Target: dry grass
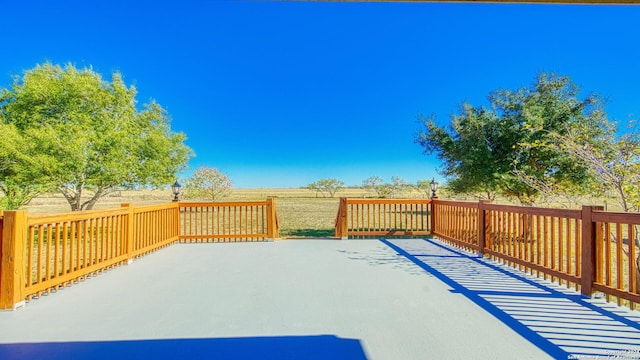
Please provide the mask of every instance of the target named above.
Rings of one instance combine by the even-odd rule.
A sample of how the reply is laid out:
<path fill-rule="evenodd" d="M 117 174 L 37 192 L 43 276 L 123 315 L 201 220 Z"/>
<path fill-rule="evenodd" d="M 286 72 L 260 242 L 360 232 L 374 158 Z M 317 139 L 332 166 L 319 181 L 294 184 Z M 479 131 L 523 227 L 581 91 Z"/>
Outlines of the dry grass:
<path fill-rule="evenodd" d="M 359 189 L 346 189 L 337 193 L 335 198 L 325 197 L 307 189 L 288 189 L 234 189 L 229 197 L 220 200 L 225 201 L 240 201 L 263 200 L 269 197 L 275 198 L 280 228 L 280 237 L 287 238 L 330 237 L 334 235 L 334 226 L 339 204 L 339 197 L 362 197 L 366 195 L 366 191 Z M 138 206 L 167 203 L 172 200 L 173 196 L 170 190 L 127 190 L 100 200 L 94 208 L 98 209 L 117 208 L 123 203 L 130 203 Z M 44 214 L 68 212 L 70 208 L 67 202 L 60 194 L 48 194 L 33 200 L 25 209 L 31 213 Z"/>
<path fill-rule="evenodd" d="M 233 189 L 229 197 L 222 199 L 224 201 L 238 201 L 263 200 L 269 197 L 275 198 L 279 220 L 281 237 L 285 238 L 308 237 L 324 237 L 333 236 L 335 218 L 337 214 L 340 197 L 360 198 L 368 195 L 366 191 L 361 189 L 346 189 L 337 193 L 335 198 L 325 197 L 308 189 L 292 188 L 265 188 L 261 189 Z M 121 203 L 131 203 L 135 205 L 149 205 L 167 203 L 173 199 L 170 189 L 164 190 L 125 190 L 102 199 L 96 204 L 95 209 L 119 208 Z M 59 194 L 47 194 L 33 200 L 25 209 L 32 213 L 60 213 L 70 211 L 66 200 Z M 469 201 L 478 201 L 472 197 L 453 197 L 443 191 L 439 193 L 441 199 L 447 199 Z M 407 195 L 411 197 L 418 197 L 423 196 L 417 192 Z M 500 198 L 495 203 L 513 203 Z M 602 203 L 602 201 L 592 201 L 590 203 Z"/>
<path fill-rule="evenodd" d="M 284 238 L 307 237 L 332 237 L 334 233 L 335 219 L 338 211 L 339 203 L 339 198 L 278 198 L 276 201 L 280 230 L 280 236 Z"/>

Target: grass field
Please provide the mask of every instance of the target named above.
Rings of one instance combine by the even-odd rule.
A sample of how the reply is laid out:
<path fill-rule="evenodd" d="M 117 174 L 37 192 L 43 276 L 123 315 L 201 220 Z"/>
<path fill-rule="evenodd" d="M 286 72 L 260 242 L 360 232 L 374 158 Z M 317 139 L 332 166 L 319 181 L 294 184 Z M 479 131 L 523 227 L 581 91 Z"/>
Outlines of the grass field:
<path fill-rule="evenodd" d="M 269 197 L 275 198 L 280 228 L 280 237 L 286 238 L 331 237 L 334 233 L 334 226 L 339 204 L 339 197 L 362 197 L 366 195 L 365 190 L 355 189 L 346 189 L 337 193 L 335 198 L 316 196 L 315 192 L 305 189 L 234 189 L 229 197 L 220 200 L 223 201 L 238 201 L 263 200 Z M 121 203 L 129 203 L 140 206 L 166 203 L 171 201 L 173 197 L 170 190 L 127 190 L 102 199 L 96 204 L 95 209 L 103 209 L 119 207 Z M 25 209 L 31 213 L 44 214 L 69 212 L 69 206 L 65 199 L 59 194 L 49 194 L 34 199 Z"/>
<path fill-rule="evenodd" d="M 275 197 L 280 229 L 280 235 L 284 238 L 326 237 L 333 236 L 335 221 L 339 204 L 339 197 L 361 198 L 369 195 L 366 190 L 349 188 L 338 192 L 334 198 L 323 197 L 308 189 L 296 188 L 266 188 L 262 189 L 233 189 L 230 195 L 220 201 L 264 200 L 268 197 Z M 170 189 L 164 190 L 125 190 L 101 199 L 96 205 L 94 209 L 102 209 L 120 207 L 120 203 L 130 203 L 136 205 L 150 205 L 170 202 L 173 198 Z M 69 205 L 61 194 L 47 194 L 33 200 L 25 209 L 32 213 L 60 213 L 70 211 Z M 448 199 L 474 202 L 478 199 L 471 197 L 452 197 L 446 194 L 439 194 L 441 199 Z M 597 205 L 607 204 L 600 199 L 585 199 L 585 203 Z M 514 204 L 503 199 L 499 199 L 493 203 Z M 407 197 L 421 197 L 425 195 L 414 192 Z M 544 207 L 562 207 L 558 206 L 540 204 Z M 609 210 L 617 211 L 613 206 L 609 206 Z"/>

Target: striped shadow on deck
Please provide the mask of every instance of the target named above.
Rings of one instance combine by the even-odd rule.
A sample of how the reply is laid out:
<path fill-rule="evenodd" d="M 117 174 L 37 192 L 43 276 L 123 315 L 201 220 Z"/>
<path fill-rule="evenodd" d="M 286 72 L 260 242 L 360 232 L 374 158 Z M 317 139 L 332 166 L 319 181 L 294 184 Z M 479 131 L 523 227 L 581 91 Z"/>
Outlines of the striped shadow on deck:
<path fill-rule="evenodd" d="M 381 241 L 426 271 L 432 274 L 452 288 L 452 292 L 460 293 L 487 311 L 551 356 L 558 359 L 597 358 L 640 359 L 640 313 L 599 300 L 584 298 L 577 292 L 523 273 L 519 271 L 456 249 L 432 239 L 391 240 L 381 239 Z"/>

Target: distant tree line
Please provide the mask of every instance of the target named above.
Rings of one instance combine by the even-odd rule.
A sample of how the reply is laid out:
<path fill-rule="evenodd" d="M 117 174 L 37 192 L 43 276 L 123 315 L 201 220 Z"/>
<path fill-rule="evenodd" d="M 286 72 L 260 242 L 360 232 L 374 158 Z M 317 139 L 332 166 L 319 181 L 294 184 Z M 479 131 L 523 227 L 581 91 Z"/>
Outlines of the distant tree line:
<path fill-rule="evenodd" d="M 370 197 L 379 198 L 391 198 L 414 197 L 416 193 L 421 197 L 431 197 L 431 180 L 420 180 L 415 184 L 411 184 L 399 177 L 395 176 L 391 177 L 391 182 L 385 182 L 380 176 L 372 176 L 362 181 L 362 186 L 355 186 L 366 190 Z M 335 197 L 336 194 L 346 188 L 343 181 L 333 178 L 324 178 L 306 185 L 306 188 L 316 192 L 316 196 L 328 197 Z"/>

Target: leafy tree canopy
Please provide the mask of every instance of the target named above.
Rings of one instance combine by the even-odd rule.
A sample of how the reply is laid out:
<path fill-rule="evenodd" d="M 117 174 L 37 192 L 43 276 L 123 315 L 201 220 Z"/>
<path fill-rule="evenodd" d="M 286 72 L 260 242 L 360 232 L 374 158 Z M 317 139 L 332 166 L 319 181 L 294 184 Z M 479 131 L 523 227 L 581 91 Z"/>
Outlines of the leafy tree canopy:
<path fill-rule="evenodd" d="M 0 209 L 14 210 L 29 203 L 31 199 L 43 192 L 49 185 L 42 173 L 43 165 L 40 158 L 28 156 L 31 152 L 31 148 L 34 144 L 25 140 L 13 124 L 5 124 L 0 120 L 0 163 Z"/>
<path fill-rule="evenodd" d="M 449 127 L 439 126 L 433 117 L 421 117 L 425 126 L 417 135 L 415 141 L 424 147 L 426 154 L 435 153 L 443 163 L 442 173 L 448 180 L 448 188 L 455 193 L 484 193 L 490 199 L 497 193 L 517 198 L 524 204 L 533 203 L 540 194 L 539 188 L 533 185 L 540 182 L 557 189 L 579 191 L 592 181 L 589 171 L 582 164 L 555 146 L 548 146 L 554 141 L 550 134 L 567 134 L 578 129 L 583 135 L 581 142 L 588 142 L 591 137 L 607 132 L 602 100 L 594 94 L 580 99 L 578 88 L 568 77 L 542 73 L 531 86 L 514 90 L 496 90 L 488 95 L 489 107 L 475 107 L 467 103 L 463 104 L 459 113 L 453 114 Z"/>
<path fill-rule="evenodd" d="M 13 173 L 4 172 L 0 180 L 2 184 L 20 183 L 21 177 L 31 179 L 23 185 L 50 184 L 63 194 L 74 211 L 92 208 L 98 199 L 117 189 L 136 186 L 158 186 L 171 183 L 179 170 L 184 168 L 192 152 L 184 143 L 185 135 L 171 131 L 169 117 L 164 109 L 154 101 L 137 108 L 135 87 L 127 87 L 119 73 L 112 74 L 111 81 L 102 80 L 101 75 L 88 68 L 78 69 L 71 65 L 62 66 L 45 63 L 25 72 L 23 76 L 15 80 L 11 88 L 4 90 L 0 96 L 0 116 L 3 124 L 12 126 L 27 145 L 26 159 L 19 164 L 11 165 Z M 24 174 L 25 164 L 30 162 L 40 175 L 38 180 Z"/>

